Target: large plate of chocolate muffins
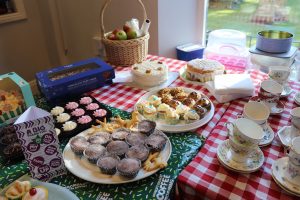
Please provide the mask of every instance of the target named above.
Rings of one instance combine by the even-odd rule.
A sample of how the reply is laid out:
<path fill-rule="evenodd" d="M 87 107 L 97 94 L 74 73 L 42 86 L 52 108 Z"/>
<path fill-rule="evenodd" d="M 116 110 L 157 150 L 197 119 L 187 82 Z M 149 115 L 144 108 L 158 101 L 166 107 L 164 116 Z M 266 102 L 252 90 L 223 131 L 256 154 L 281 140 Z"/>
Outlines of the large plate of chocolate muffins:
<path fill-rule="evenodd" d="M 204 125 L 209 122 L 212 118 L 214 114 L 215 109 L 213 104 L 209 98 L 202 93 L 189 88 L 177 87 L 173 88 L 166 88 L 157 90 L 153 90 L 143 95 L 138 101 L 135 106 L 135 110 L 139 112 L 141 118 L 151 120 L 157 122 L 157 129 L 161 130 L 161 131 L 174 133 L 179 132 L 184 132 L 194 130 Z"/>
<path fill-rule="evenodd" d="M 143 120 L 138 123 L 136 127 L 132 129 L 121 128 L 113 130 L 112 132 L 104 131 L 101 128 L 93 127 L 84 131 L 70 139 L 63 152 L 63 157 L 66 168 L 76 176 L 85 180 L 96 183 L 109 184 L 121 184 L 136 181 L 147 177 L 155 173 L 166 166 L 172 151 L 172 146 L 167 136 L 161 131 L 156 128 L 156 123 L 148 120 Z"/>

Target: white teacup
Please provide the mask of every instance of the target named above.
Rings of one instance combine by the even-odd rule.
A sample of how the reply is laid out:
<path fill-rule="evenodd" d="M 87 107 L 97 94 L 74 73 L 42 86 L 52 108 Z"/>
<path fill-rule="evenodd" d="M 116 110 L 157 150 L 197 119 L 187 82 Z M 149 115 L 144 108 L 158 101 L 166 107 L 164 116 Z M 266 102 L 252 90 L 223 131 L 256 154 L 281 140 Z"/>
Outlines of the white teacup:
<path fill-rule="evenodd" d="M 269 69 L 269 77 L 274 80 L 280 84 L 282 84 L 286 83 L 289 77 L 290 73 L 290 68 L 286 66 L 270 66 Z"/>
<path fill-rule="evenodd" d="M 291 121 L 293 126 L 294 126 L 299 129 L 300 129 L 300 107 L 295 107 L 297 108 L 292 109 L 290 113 L 292 117 L 292 120 Z"/>
<path fill-rule="evenodd" d="M 243 117 L 244 117 L 251 120 L 260 125 L 265 123 L 268 119 L 270 114 L 270 110 L 264 103 L 260 102 L 249 102 L 245 104 L 243 111 Z"/>
<path fill-rule="evenodd" d="M 245 118 L 238 118 L 234 123 L 230 122 L 229 122 L 225 124 L 228 131 L 229 135 L 234 138 L 235 141 L 244 146 L 250 147 L 257 146 L 263 138 L 264 134 L 263 129 L 257 124 L 253 121 L 249 119 Z"/>
<path fill-rule="evenodd" d="M 229 141 L 231 152 L 231 159 L 236 161 L 237 162 L 245 163 L 249 156 L 257 146 L 255 145 L 249 147 L 241 144 L 238 141 L 237 142 L 233 136 L 229 136 Z"/>
<path fill-rule="evenodd" d="M 300 137 L 296 137 L 292 140 L 292 144 L 287 155 L 288 155 L 289 159 L 289 161 L 287 169 L 285 173 L 285 175 L 289 182 L 290 182 L 299 186 L 300 186 Z"/>
<path fill-rule="evenodd" d="M 258 95 L 262 101 L 269 103 L 277 103 L 279 100 L 280 96 L 284 89 L 282 85 L 273 80 L 265 80 L 261 82 L 261 86 Z"/>

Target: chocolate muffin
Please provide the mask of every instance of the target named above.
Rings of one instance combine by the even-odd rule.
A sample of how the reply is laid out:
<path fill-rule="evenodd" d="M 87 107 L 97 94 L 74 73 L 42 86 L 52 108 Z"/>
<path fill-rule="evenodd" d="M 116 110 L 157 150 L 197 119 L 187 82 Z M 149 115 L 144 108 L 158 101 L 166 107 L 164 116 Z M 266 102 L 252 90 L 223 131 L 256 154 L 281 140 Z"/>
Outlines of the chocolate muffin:
<path fill-rule="evenodd" d="M 129 148 L 129 149 L 126 153 L 126 155 L 125 153 L 126 158 L 134 158 L 138 159 L 142 162 L 146 161 L 149 155 L 149 149 L 144 145 L 136 145 Z"/>
<path fill-rule="evenodd" d="M 13 143 L 18 142 L 17 134 L 15 133 L 8 133 L 10 134 L 3 135 L 0 140 L 0 143 L 5 144 L 3 145 L 8 145 Z"/>
<path fill-rule="evenodd" d="M 126 136 L 130 134 L 130 130 L 124 129 L 118 129 L 111 134 L 113 135 L 111 135 L 113 140 L 125 140 Z"/>
<path fill-rule="evenodd" d="M 88 147 L 89 143 L 86 139 L 85 137 L 81 136 L 78 136 L 71 138 L 69 142 L 70 144 L 71 149 L 76 155 L 80 156 L 82 155 L 84 150 Z"/>
<path fill-rule="evenodd" d="M 107 132 L 99 132 L 95 134 L 96 135 L 91 136 L 88 138 L 88 142 L 92 144 L 97 144 L 104 145 L 104 146 L 109 142 L 111 141 L 111 134 Z"/>
<path fill-rule="evenodd" d="M 138 131 L 147 135 L 149 135 L 153 133 L 156 127 L 156 123 L 154 121 L 146 120 L 142 120 L 142 121 L 138 123 Z"/>
<path fill-rule="evenodd" d="M 23 151 L 22 153 L 22 148 L 20 143 L 13 143 L 7 146 L 3 149 L 3 154 L 6 159 L 12 160 L 16 161 L 24 158 Z"/>
<path fill-rule="evenodd" d="M 131 158 L 123 158 L 117 165 L 117 170 L 120 174 L 121 175 L 128 178 L 132 178 L 136 177 L 138 173 L 141 168 L 141 161 L 137 159 Z"/>
<path fill-rule="evenodd" d="M 92 144 L 86 147 L 83 153 L 83 154 L 89 161 L 90 162 L 94 164 L 95 164 L 100 157 L 104 156 L 106 152 L 106 148 L 104 146 L 97 144 Z"/>
<path fill-rule="evenodd" d="M 123 157 L 126 152 L 128 151 L 129 147 L 129 146 L 126 142 L 122 141 L 112 141 L 109 143 L 108 144 L 106 148 L 108 153 L 110 153 L 110 154 L 118 156 Z"/>
<path fill-rule="evenodd" d="M 144 134 L 139 132 L 134 132 L 126 136 L 126 142 L 131 146 L 143 144 L 145 143 L 145 139 L 148 137 Z"/>
<path fill-rule="evenodd" d="M 115 174 L 117 170 L 116 171 L 116 167 L 120 159 L 119 157 L 115 156 L 107 155 L 109 156 L 104 156 L 98 159 L 97 164 L 102 173 L 106 174 L 111 175 Z"/>
<path fill-rule="evenodd" d="M 151 135 L 145 140 L 145 144 L 150 150 L 154 152 L 161 151 L 164 147 L 167 141 L 166 137 L 159 132 L 161 131 L 156 130 L 156 132 Z"/>

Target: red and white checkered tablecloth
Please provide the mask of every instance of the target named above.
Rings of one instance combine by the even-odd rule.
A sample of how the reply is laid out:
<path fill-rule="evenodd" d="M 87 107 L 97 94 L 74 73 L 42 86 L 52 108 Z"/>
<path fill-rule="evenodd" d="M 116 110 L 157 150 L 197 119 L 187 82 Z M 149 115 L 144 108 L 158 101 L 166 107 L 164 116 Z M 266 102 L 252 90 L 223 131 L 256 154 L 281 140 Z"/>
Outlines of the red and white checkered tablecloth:
<path fill-rule="evenodd" d="M 269 146 L 262 148 L 265 156 L 265 161 L 263 166 L 259 171 L 249 174 L 239 174 L 227 170 L 219 164 L 216 155 L 216 150 L 219 144 L 227 138 L 224 123 L 235 120 L 237 114 L 241 114 L 247 99 L 242 99 L 223 104 L 218 103 L 214 97 L 202 86 L 187 83 L 179 78 L 171 84 L 170 87 L 176 87 L 180 86 L 194 89 L 203 93 L 211 99 L 215 107 L 215 112 L 214 116 L 210 122 L 197 130 L 197 133 L 207 137 L 205 144 L 193 160 L 182 172 L 178 178 L 178 184 L 180 192 L 180 196 L 184 199 L 199 199 L 203 198 L 214 199 L 290 199 L 296 198 L 288 195 L 272 180 L 270 168 L 273 162 L 284 155 L 283 150 L 276 138 Z M 112 106 L 131 112 L 135 104 L 140 97 L 148 91 L 131 87 L 117 83 L 94 90 L 91 94 L 99 101 Z M 296 106 L 293 99 L 295 92 L 285 100 L 285 110 L 281 115 L 273 116 L 268 120 L 275 133 L 281 127 L 289 124 L 289 113 L 292 108 Z M 167 63 L 171 71 L 177 71 L 186 64 L 185 62 L 167 58 L 149 55 L 148 59 L 160 60 Z M 249 72 L 258 90 L 260 82 L 268 77 L 267 75 L 256 70 L 250 70 Z M 292 82 L 290 84 L 295 91 L 300 91 L 300 84 Z M 115 71 L 123 71 L 130 70 L 130 67 L 117 67 Z M 242 73 L 235 71 L 229 71 L 229 73 Z"/>
<path fill-rule="evenodd" d="M 206 198 L 204 199 L 285 199 L 285 200 L 297 198 L 288 194 L 279 187 L 274 181 L 271 175 L 271 166 L 274 161 L 284 156 L 284 150 L 276 136 L 271 145 L 262 148 L 265 157 L 265 161 L 262 167 L 259 171 L 249 174 L 241 174 L 230 171 L 224 168 L 218 161 L 216 153 L 218 145 L 226 139 L 227 139 L 227 132 L 224 123 L 235 120 L 237 115 L 242 113 L 244 104 L 248 101 L 244 100 L 233 100 L 230 105 L 210 134 L 205 143 L 205 144 L 193 160 L 181 173 L 178 178 L 179 193 L 181 198 L 189 200 Z M 284 112 L 279 115 L 271 116 L 268 121 L 275 133 L 282 127 L 290 124 L 290 110 L 297 106 L 294 102 L 295 91 L 288 98 L 283 100 L 285 107 Z M 251 71 L 251 76 L 255 83 L 257 90 L 262 79 L 267 78 L 266 74 L 256 71 Z M 290 86 L 296 91 L 300 92 L 300 83 L 290 82 Z"/>
<path fill-rule="evenodd" d="M 141 96 L 145 94 L 147 91 L 140 89 L 124 85 L 119 83 L 116 83 L 111 85 L 105 86 L 94 91 L 90 94 L 93 96 L 99 101 L 101 102 L 117 108 L 131 112 L 133 109 L 135 104 Z M 203 126 L 196 131 L 206 137 L 211 131 L 220 119 L 228 107 L 230 103 L 222 104 L 218 103 L 214 97 L 202 86 L 187 83 L 179 78 L 173 82 L 169 87 L 180 87 L 178 86 L 190 88 L 200 91 L 209 97 L 212 101 L 215 107 L 215 113 L 213 118 L 208 124 Z M 173 59 L 149 55 L 147 59 L 150 59 L 162 61 L 169 65 L 169 71 L 179 71 L 181 67 L 185 66 L 186 62 Z M 130 67 L 117 67 L 115 71 L 123 71 L 130 70 Z"/>

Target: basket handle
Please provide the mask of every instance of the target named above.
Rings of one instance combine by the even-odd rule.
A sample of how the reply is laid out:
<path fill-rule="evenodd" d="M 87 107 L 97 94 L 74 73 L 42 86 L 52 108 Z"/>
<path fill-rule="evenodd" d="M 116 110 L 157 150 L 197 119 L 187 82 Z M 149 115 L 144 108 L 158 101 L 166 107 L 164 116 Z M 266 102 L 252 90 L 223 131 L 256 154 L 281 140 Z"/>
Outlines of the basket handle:
<path fill-rule="evenodd" d="M 104 39 L 105 34 L 104 19 L 104 12 L 106 8 L 111 1 L 112 0 L 106 0 L 101 10 L 100 16 L 101 22 L 101 34 Z M 145 7 L 143 3 L 142 4 L 142 0 L 137 0 L 141 6 L 143 10 L 143 14 L 144 22 L 147 18 L 147 15 Z"/>

